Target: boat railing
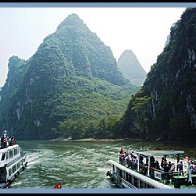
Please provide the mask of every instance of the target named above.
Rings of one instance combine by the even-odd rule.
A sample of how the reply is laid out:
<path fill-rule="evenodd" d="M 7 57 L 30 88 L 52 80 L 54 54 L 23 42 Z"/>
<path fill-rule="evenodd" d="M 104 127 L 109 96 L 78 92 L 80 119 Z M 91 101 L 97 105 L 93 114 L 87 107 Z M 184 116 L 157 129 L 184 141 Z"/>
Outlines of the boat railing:
<path fill-rule="evenodd" d="M 122 176 L 119 175 L 119 173 L 113 170 L 113 173 L 112 173 L 115 178 L 117 183 L 120 184 L 121 184 L 126 188 L 130 188 L 135 189 L 137 188 L 130 183 L 124 179 L 123 180 Z"/>
<path fill-rule="evenodd" d="M 172 177 L 175 176 L 184 176 L 185 174 L 184 172 L 180 171 L 173 170 L 165 171 L 164 172 L 164 168 L 160 168 L 160 169 L 153 167 L 149 167 L 149 173 L 148 170 L 148 164 L 139 164 L 139 172 L 138 169 L 138 161 L 136 158 L 134 161 L 130 161 L 126 159 L 122 159 L 122 158 L 119 154 L 119 163 L 124 166 L 142 174 L 149 177 L 159 181 L 166 182 L 164 183 L 171 181 Z M 176 165 L 175 168 L 177 168 Z"/>
<path fill-rule="evenodd" d="M 173 171 L 171 170 L 167 171 L 167 172 L 162 169 L 158 169 L 154 167 L 149 167 L 149 173 L 147 172 L 148 168 L 148 167 L 149 166 L 145 165 L 140 164 L 139 167 L 139 171 L 136 170 L 138 169 L 133 169 L 138 172 L 139 172 L 139 173 L 151 178 L 152 178 L 159 181 L 168 182 L 172 179 L 172 176 L 176 176 L 176 175 L 180 176 L 181 174 L 181 172 L 179 171 Z"/>
<path fill-rule="evenodd" d="M 135 189 L 137 188 L 130 183 L 122 178 L 121 177 L 121 181 L 124 187 L 125 186 L 126 188 L 130 188 Z"/>

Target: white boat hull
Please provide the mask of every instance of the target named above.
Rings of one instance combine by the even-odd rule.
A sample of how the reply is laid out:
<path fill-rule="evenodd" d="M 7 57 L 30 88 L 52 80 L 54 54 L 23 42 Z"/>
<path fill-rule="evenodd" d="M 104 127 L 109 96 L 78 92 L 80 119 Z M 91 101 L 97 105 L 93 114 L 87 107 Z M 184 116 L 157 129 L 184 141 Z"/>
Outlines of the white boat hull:
<path fill-rule="evenodd" d="M 14 145 L 7 148 L 1 149 L 2 157 L 1 155 L 0 168 L 0 188 L 6 188 L 25 168 L 27 165 L 27 157 L 26 153 L 23 153 L 18 145 Z"/>

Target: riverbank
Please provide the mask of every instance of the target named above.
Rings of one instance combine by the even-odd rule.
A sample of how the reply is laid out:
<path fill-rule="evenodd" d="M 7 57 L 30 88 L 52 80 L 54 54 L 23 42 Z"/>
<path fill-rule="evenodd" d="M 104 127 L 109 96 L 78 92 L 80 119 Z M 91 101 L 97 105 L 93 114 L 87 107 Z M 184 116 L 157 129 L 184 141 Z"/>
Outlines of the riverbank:
<path fill-rule="evenodd" d="M 120 141 L 131 140 L 138 141 L 142 141 L 142 139 L 134 138 L 119 138 L 113 139 L 115 138 L 111 139 L 113 138 L 101 138 L 103 139 L 97 138 L 88 138 L 74 139 L 70 138 L 72 137 L 67 138 L 59 137 L 61 138 L 57 138 L 50 140 L 53 141 L 86 141 L 84 142 L 89 141 L 97 141 L 95 142 L 102 141 Z"/>
<path fill-rule="evenodd" d="M 121 141 L 126 139 L 105 139 L 91 138 L 84 138 L 80 139 L 76 139 L 71 141 L 94 141 L 98 142 L 99 141 Z"/>
<path fill-rule="evenodd" d="M 60 138 L 56 138 L 49 140 L 52 141 L 58 141 L 67 142 L 71 141 L 82 142 L 102 142 L 123 141 L 130 141 L 139 142 L 156 143 L 161 143 L 167 145 L 174 145 L 184 147 L 195 147 L 196 145 L 196 143 L 195 142 L 185 141 L 181 142 L 183 141 L 169 140 L 162 140 L 158 138 L 158 139 L 152 141 L 150 140 L 146 140 L 139 138 L 134 138 L 136 137 L 130 138 L 101 138 L 103 139 L 97 138 L 90 138 L 72 139 L 70 136 L 69 138 L 59 137 Z"/>

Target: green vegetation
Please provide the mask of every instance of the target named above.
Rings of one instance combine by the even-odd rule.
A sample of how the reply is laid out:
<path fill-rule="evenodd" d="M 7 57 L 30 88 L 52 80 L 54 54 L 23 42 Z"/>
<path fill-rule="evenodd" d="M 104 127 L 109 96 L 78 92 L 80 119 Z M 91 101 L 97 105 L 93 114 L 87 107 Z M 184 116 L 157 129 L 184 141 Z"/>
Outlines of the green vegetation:
<path fill-rule="evenodd" d="M 8 78 L 1 92 L 0 111 L 0 125 L 1 129 L 12 130 L 12 133 L 19 139 L 45 139 L 61 137 L 70 137 L 74 138 L 91 137 L 113 137 L 114 133 L 112 132 L 111 128 L 123 114 L 130 99 L 132 94 L 138 90 L 138 87 L 131 85 L 122 75 L 118 70 L 116 62 L 109 47 L 105 46 L 103 42 L 95 34 L 91 32 L 77 15 L 73 14 L 64 20 L 59 26 L 56 32 L 46 37 L 34 55 L 27 61 L 22 60 L 17 57 L 10 57 Z"/>
<path fill-rule="evenodd" d="M 129 137 L 134 136 L 141 137 L 145 139 L 157 139 L 155 138 L 178 140 L 191 140 L 195 141 L 196 135 L 196 58 L 196 8 L 190 8 L 185 11 L 178 22 L 171 28 L 170 41 L 166 46 L 161 54 L 157 57 L 157 63 L 152 66 L 151 70 L 148 74 L 143 86 L 141 90 L 133 96 L 124 115 L 118 123 L 116 124 L 115 129 L 118 135 L 124 135 L 124 137 Z"/>
<path fill-rule="evenodd" d="M 93 33 L 89 30 L 80 18 L 76 14 L 71 15 L 59 25 L 56 32 L 46 37 L 34 55 L 27 61 L 22 60 L 15 56 L 10 58 L 9 65 L 9 71 L 6 83 L 2 88 L 0 92 L 1 97 L 0 106 L 0 125 L 1 129 L 12 130 L 12 133 L 19 139 L 47 139 L 61 137 L 71 137 L 75 139 L 88 137 L 103 138 L 112 138 L 139 137 L 145 139 L 154 139 L 191 140 L 195 141 L 196 135 L 196 22 L 196 8 L 190 8 L 185 11 L 180 19 L 171 29 L 169 42 L 165 47 L 163 52 L 158 56 L 157 61 L 151 68 L 143 85 L 141 88 L 130 84 L 122 75 L 118 70 L 116 62 L 109 47 L 105 46 L 103 42 Z"/>

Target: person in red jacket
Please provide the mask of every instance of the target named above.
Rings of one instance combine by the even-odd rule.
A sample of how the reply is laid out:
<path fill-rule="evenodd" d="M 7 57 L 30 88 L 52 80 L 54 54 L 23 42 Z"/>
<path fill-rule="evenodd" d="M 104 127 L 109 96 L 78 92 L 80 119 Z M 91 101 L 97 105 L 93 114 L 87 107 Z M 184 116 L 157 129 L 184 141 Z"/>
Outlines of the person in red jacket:
<path fill-rule="evenodd" d="M 58 183 L 54 186 L 54 189 L 61 189 L 62 186 L 60 182 Z"/>

